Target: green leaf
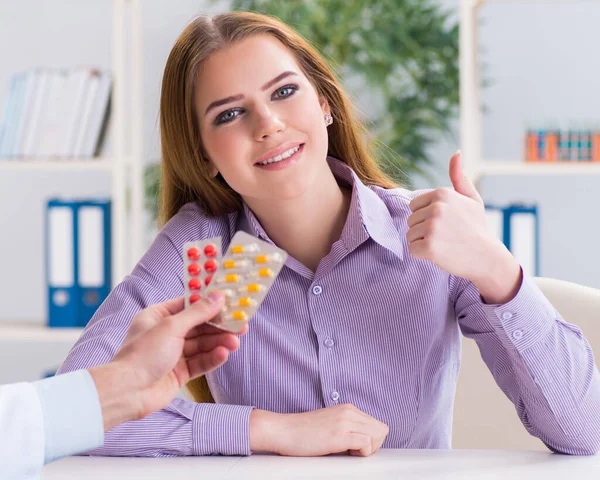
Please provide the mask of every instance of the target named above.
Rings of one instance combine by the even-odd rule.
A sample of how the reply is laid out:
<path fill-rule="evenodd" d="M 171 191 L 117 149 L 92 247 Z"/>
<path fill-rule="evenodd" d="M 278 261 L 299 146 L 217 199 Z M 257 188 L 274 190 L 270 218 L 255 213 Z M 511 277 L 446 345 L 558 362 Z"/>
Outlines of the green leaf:
<path fill-rule="evenodd" d="M 371 98 L 377 98 L 382 107 L 370 117 L 363 119 L 374 137 L 377 157 L 384 170 L 397 180 L 409 187 L 417 174 L 430 178 L 432 162 L 427 153 L 429 147 L 440 137 L 448 134 L 450 122 L 457 114 L 459 102 L 459 77 L 458 66 L 459 44 L 459 26 L 451 12 L 444 10 L 435 0 L 379 0 L 375 2 L 360 0 L 232 0 L 232 10 L 254 11 L 276 16 L 294 28 L 316 47 L 341 75 L 340 81 L 344 84 L 351 98 L 361 98 L 362 93 Z M 354 91 L 349 82 L 349 78 L 362 80 L 351 84 L 365 85 Z M 148 188 L 149 195 L 156 191 Z"/>
<path fill-rule="evenodd" d="M 458 25 L 449 13 L 432 0 L 381 0 L 375 3 L 358 0 L 314 0 L 310 1 L 280 0 L 233 0 L 232 9 L 256 11 L 276 16 L 289 24 L 310 41 L 329 59 L 334 58 L 346 75 L 340 79 L 345 86 L 348 78 L 362 78 L 369 91 L 382 95 L 382 108 L 371 118 L 364 119 L 375 138 L 387 145 L 376 148 L 378 159 L 383 168 L 397 180 L 409 184 L 415 175 L 429 176 L 432 161 L 427 155 L 428 148 L 439 136 L 448 132 L 450 121 L 456 114 L 459 102 L 458 47 Z M 357 99 L 360 93 L 347 85 L 350 96 Z"/>

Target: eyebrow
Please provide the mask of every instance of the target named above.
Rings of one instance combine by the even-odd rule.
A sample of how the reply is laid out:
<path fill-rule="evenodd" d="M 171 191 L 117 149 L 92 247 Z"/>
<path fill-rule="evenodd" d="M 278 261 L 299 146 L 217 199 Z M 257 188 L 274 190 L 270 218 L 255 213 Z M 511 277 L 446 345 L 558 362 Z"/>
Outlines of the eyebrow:
<path fill-rule="evenodd" d="M 246 98 L 241 93 L 236 95 L 230 96 L 213 102 L 206 108 L 205 115 L 206 115 L 213 109 L 222 105 L 241 100 L 241 99 Z M 292 71 L 285 71 L 262 86 L 260 90 L 264 91 L 268 89 L 283 79 L 289 76 L 296 76 L 297 74 Z"/>

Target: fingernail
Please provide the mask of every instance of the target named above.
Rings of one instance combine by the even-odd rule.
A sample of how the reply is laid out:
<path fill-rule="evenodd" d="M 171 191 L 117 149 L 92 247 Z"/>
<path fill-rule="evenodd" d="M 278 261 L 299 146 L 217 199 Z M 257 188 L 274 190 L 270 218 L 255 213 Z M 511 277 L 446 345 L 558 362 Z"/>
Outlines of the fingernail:
<path fill-rule="evenodd" d="M 454 155 L 461 155 L 461 150 L 459 149 L 457 149 Z"/>
<path fill-rule="evenodd" d="M 223 293 L 219 291 L 212 291 L 208 294 L 207 299 L 212 303 L 218 303 L 223 297 Z"/>

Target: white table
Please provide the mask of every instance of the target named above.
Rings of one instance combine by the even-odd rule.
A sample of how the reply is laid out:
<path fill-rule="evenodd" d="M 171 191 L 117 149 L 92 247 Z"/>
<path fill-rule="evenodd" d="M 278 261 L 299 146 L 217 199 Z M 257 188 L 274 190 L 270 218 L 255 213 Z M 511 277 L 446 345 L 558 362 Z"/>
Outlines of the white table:
<path fill-rule="evenodd" d="M 141 458 L 71 457 L 60 460 L 45 467 L 40 478 L 44 480 L 67 479 L 129 479 L 138 478 L 146 480 L 157 479 L 177 480 L 182 479 L 250 479 L 254 480 L 275 479 L 421 479 L 494 479 L 511 480 L 530 479 L 537 480 L 564 479 L 575 480 L 600 478 L 600 455 L 585 457 L 574 457 L 541 452 L 519 451 L 451 450 L 390 450 L 381 450 L 371 457 L 332 456 L 307 458 L 285 457 L 255 454 L 249 457 L 215 457 Z"/>

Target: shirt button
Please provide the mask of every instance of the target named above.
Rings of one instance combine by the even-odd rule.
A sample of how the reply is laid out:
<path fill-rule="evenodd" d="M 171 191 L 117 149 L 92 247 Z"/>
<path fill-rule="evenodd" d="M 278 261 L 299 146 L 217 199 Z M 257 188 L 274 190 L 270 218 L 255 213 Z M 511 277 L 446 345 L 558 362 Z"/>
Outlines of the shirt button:
<path fill-rule="evenodd" d="M 337 401 L 339 398 L 339 393 L 337 391 L 333 391 L 331 394 L 331 398 L 333 401 Z"/>
<path fill-rule="evenodd" d="M 326 338 L 324 342 L 324 345 L 329 348 L 333 347 L 334 345 L 334 341 L 330 338 Z"/>
<path fill-rule="evenodd" d="M 323 290 L 321 286 L 317 285 L 315 285 L 312 290 L 313 294 L 315 295 L 319 295 L 321 294 Z"/>
<path fill-rule="evenodd" d="M 519 340 L 523 337 L 523 333 L 522 330 L 518 329 L 520 330 L 515 330 L 512 335 L 515 340 Z"/>
<path fill-rule="evenodd" d="M 502 317 L 504 320 L 508 320 L 512 318 L 513 316 L 514 315 L 510 312 L 506 311 L 504 313 L 503 311 Z"/>

